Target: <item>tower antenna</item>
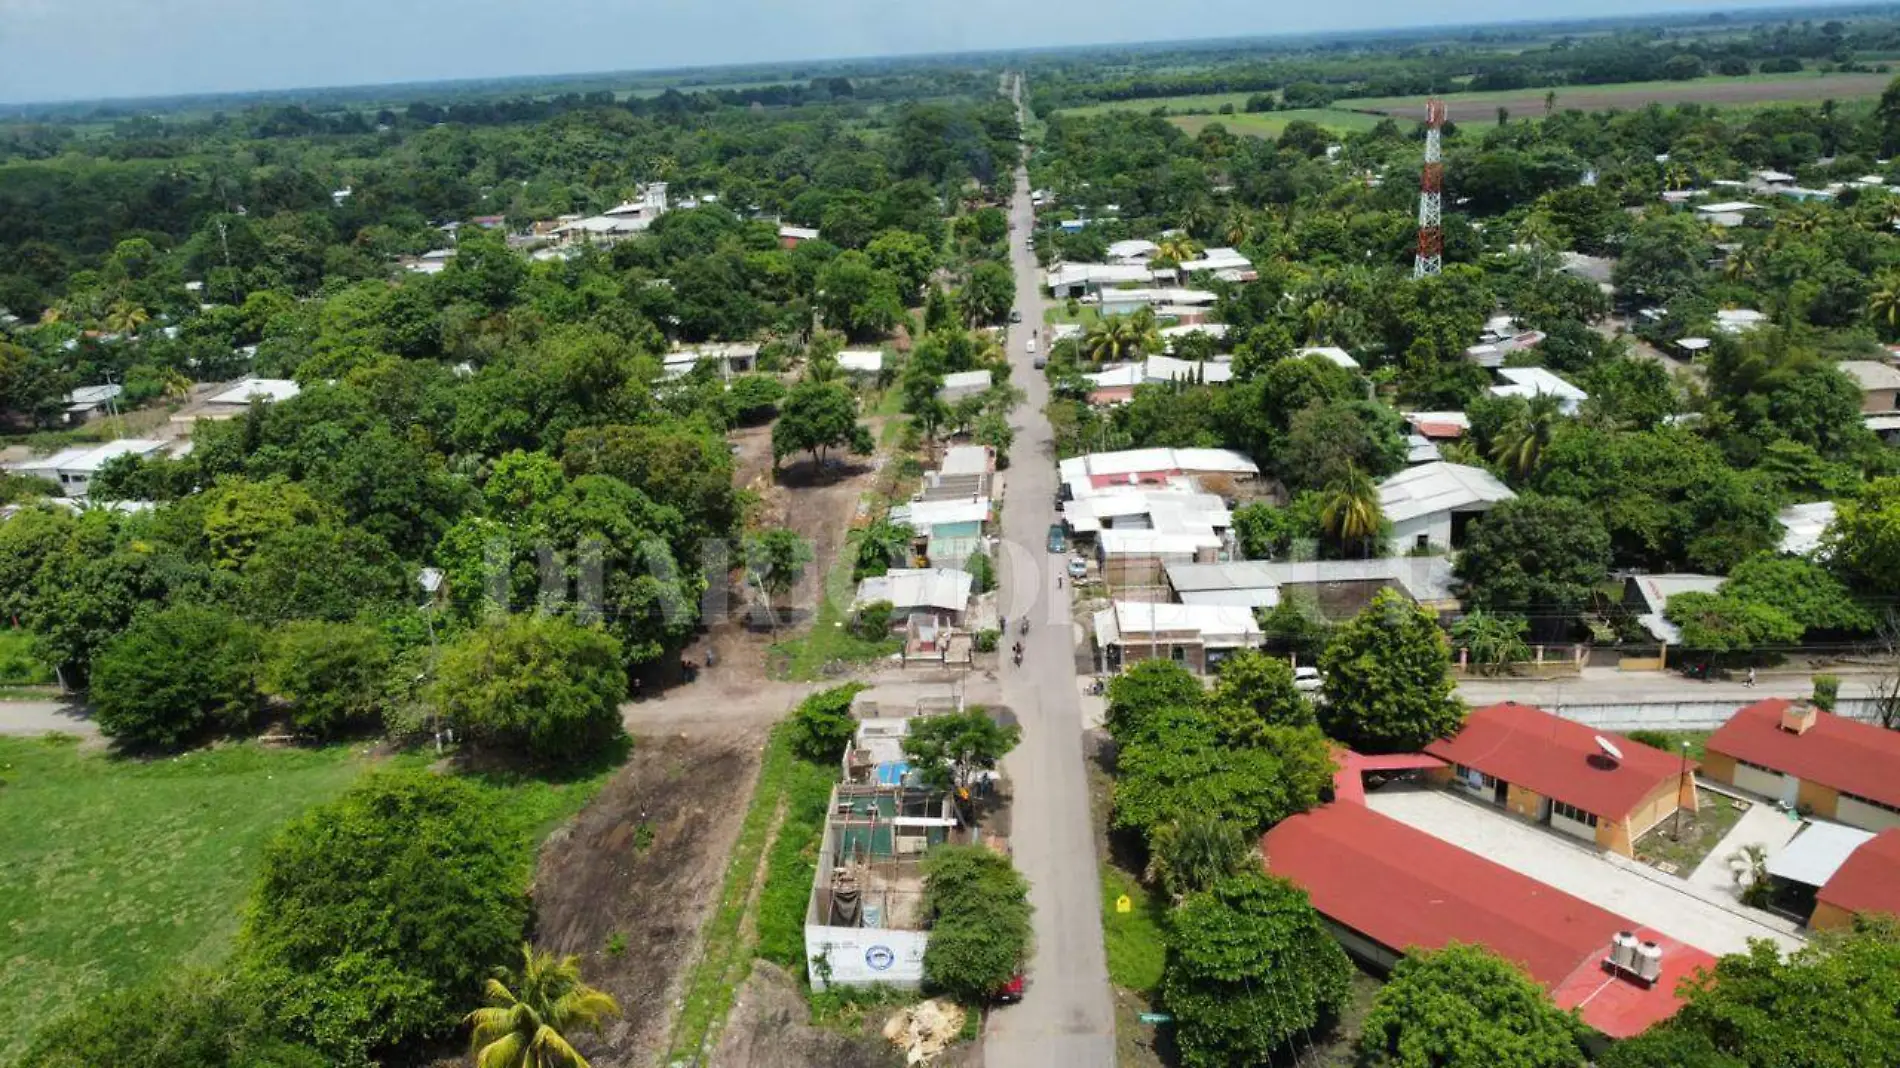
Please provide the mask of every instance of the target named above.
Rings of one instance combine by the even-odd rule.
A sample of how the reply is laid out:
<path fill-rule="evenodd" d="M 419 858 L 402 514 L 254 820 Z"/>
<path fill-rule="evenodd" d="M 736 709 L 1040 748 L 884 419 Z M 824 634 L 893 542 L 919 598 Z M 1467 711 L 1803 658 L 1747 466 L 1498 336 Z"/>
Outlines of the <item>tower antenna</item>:
<path fill-rule="evenodd" d="M 1443 165 L 1442 161 L 1441 132 L 1446 116 L 1446 105 L 1442 99 L 1432 98 L 1427 101 L 1426 135 L 1418 215 L 1418 238 L 1414 277 L 1420 278 L 1441 273 L 1443 255 L 1442 210 Z"/>

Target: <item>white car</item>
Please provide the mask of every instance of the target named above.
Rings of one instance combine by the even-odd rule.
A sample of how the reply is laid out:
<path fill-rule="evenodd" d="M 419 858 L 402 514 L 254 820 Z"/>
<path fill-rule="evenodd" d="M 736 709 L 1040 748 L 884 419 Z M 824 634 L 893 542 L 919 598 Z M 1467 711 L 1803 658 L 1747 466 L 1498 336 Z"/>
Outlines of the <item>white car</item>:
<path fill-rule="evenodd" d="M 1068 563 L 1068 574 L 1074 580 L 1081 580 L 1087 577 L 1087 564 L 1085 558 L 1079 557 L 1072 557 Z"/>
<path fill-rule="evenodd" d="M 1318 668 L 1310 666 L 1302 666 L 1294 669 L 1294 687 L 1301 693 L 1315 693 L 1322 689 L 1323 683 L 1323 677 Z"/>

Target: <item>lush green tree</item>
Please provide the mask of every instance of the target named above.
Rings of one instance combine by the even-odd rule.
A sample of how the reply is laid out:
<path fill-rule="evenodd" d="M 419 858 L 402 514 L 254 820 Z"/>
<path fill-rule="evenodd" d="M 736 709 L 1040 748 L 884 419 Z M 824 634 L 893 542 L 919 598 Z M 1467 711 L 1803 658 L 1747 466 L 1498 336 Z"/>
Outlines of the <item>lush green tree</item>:
<path fill-rule="evenodd" d="M 908 525 L 892 521 L 887 515 L 851 533 L 851 539 L 855 545 L 854 579 L 883 574 L 894 564 L 908 565 L 917 537 L 915 530 Z"/>
<path fill-rule="evenodd" d="M 613 997 L 587 985 L 582 979 L 579 958 L 573 955 L 558 957 L 523 944 L 521 969 L 517 972 L 500 971 L 484 985 L 485 1006 L 469 1013 L 464 1022 L 471 1027 L 470 1052 L 479 1068 L 586 1068 L 588 1063 L 564 1036 L 582 1029 L 598 1031 L 607 1018 L 620 1014 L 620 1007 Z"/>
<path fill-rule="evenodd" d="M 1652 305 L 1665 305 L 1700 292 L 1704 266 L 1712 251 L 1707 233 L 1697 221 L 1685 214 L 1678 213 L 1642 219 L 1632 226 L 1613 271 L 1613 281 L 1619 292 Z"/>
<path fill-rule="evenodd" d="M 557 617 L 531 614 L 508 617 L 470 630 L 443 648 L 431 696 L 446 721 L 476 742 L 519 751 L 538 761 L 577 759 L 623 733 L 618 707 L 628 690 L 619 643 L 606 633 Z"/>
<path fill-rule="evenodd" d="M 746 374 L 733 379 L 728 386 L 728 397 L 735 421 L 741 424 L 750 425 L 767 421 L 776 414 L 777 406 L 786 393 L 785 387 L 771 376 L 762 374 Z"/>
<path fill-rule="evenodd" d="M 1681 630 L 1681 645 L 1689 649 L 1716 654 L 1754 652 L 1766 647 L 1792 645 L 1802 637 L 1802 625 L 1781 609 L 1768 604 L 1740 599 L 1723 593 L 1687 592 L 1669 597 L 1663 616 Z"/>
<path fill-rule="evenodd" d="M 901 742 L 903 753 L 926 784 L 944 791 L 959 792 L 967 790 L 981 771 L 993 768 L 1020 741 L 1021 727 L 999 723 L 978 705 L 960 713 L 914 718 Z"/>
<path fill-rule="evenodd" d="M 239 941 L 238 970 L 265 998 L 267 1013 L 287 1033 L 324 1051 L 331 1063 L 356 1063 L 414 1041 L 447 1037 L 484 977 L 515 954 L 530 913 L 524 892 L 530 873 L 531 851 L 509 831 L 510 817 L 476 788 L 455 778 L 419 770 L 373 774 L 337 800 L 318 806 L 284 828 L 267 847 Z"/>
<path fill-rule="evenodd" d="M 372 627 L 359 624 L 299 620 L 285 625 L 269 636 L 260 674 L 264 693 L 290 702 L 292 721 L 300 731 L 327 737 L 347 728 L 374 720 L 379 714 L 385 694 L 391 655 L 382 635 Z"/>
<path fill-rule="evenodd" d="M 1528 493 L 1513 500 L 1500 502 L 1474 522 L 1467 532 L 1465 546 L 1454 563 L 1454 573 L 1463 584 L 1465 604 L 1493 612 L 1567 616 L 1583 610 L 1607 575 L 1611 557 L 1610 540 L 1595 512 L 1579 501 Z"/>
<path fill-rule="evenodd" d="M 875 267 L 865 253 L 848 250 L 832 261 L 819 276 L 817 283 L 820 311 L 826 326 L 841 331 L 854 340 L 871 340 L 887 334 L 902 316 L 904 303 L 900 296 L 898 281 L 890 274 Z"/>
<path fill-rule="evenodd" d="M 1407 600 L 1404 595 L 1388 588 L 1377 593 L 1367 608 L 1337 630 L 1321 661 L 1325 675 L 1320 718 L 1329 735 L 1356 749 L 1371 753 L 1415 751 L 1433 740 L 1452 736 L 1462 725 L 1466 711 L 1449 676 L 1450 648 L 1430 613 Z"/>
<path fill-rule="evenodd" d="M 1015 281 L 1013 272 L 1006 263 L 990 260 L 976 263 L 967 281 L 958 292 L 958 302 L 963 311 L 966 322 L 973 326 L 1001 324 L 1015 301 Z"/>
<path fill-rule="evenodd" d="M 1829 567 L 1856 589 L 1878 596 L 1891 597 L 1900 596 L 1900 477 L 1886 477 L 1870 481 L 1854 496 L 1838 501 L 1836 518 L 1826 532 L 1824 546 Z"/>
<path fill-rule="evenodd" d="M 745 545 L 747 577 L 766 599 L 766 607 L 776 626 L 779 609 L 778 603 L 796 587 L 814 556 L 810 543 L 788 528 L 772 528 L 747 536 Z"/>
<path fill-rule="evenodd" d="M 95 1068 L 109 1064 L 123 1068 L 322 1068 L 333 1063 L 311 1048 L 282 1040 L 248 991 L 218 975 L 183 972 L 149 984 L 115 992 L 89 1002 L 40 1029 L 20 1063 L 61 1068 Z"/>
<path fill-rule="evenodd" d="M 1807 559 L 1762 553 L 1741 562 L 1730 574 L 1720 589 L 1723 596 L 1773 607 L 1800 625 L 1805 633 L 1818 631 L 1860 633 L 1872 632 L 1877 622 L 1872 612 L 1854 599 L 1847 588 L 1823 567 Z"/>
<path fill-rule="evenodd" d="M 1481 947 L 1454 942 L 1440 949 L 1408 951 L 1375 997 L 1362 1029 L 1358 1047 L 1369 1065 L 1385 1068 L 1449 1068 L 1455 1066 L 1510 1068 L 1580 1068 L 1587 1062 L 1580 1043 L 1585 1030 L 1573 1014 L 1557 1009 L 1543 988 L 1517 967 Z"/>
<path fill-rule="evenodd" d="M 935 265 L 936 255 L 928 239 L 920 235 L 900 230 L 887 230 L 871 240 L 863 252 L 874 266 L 897 280 L 900 292 L 907 304 L 914 301 L 927 282 Z"/>
<path fill-rule="evenodd" d="M 1152 735 L 1160 715 L 1168 710 L 1197 707 L 1203 699 L 1204 691 L 1198 679 L 1182 665 L 1164 659 L 1149 659 L 1136 663 L 1108 682 L 1105 727 L 1119 745 Z"/>
<path fill-rule="evenodd" d="M 216 567 L 239 570 L 265 538 L 294 527 L 319 524 L 329 518 L 329 514 L 302 485 L 281 478 L 260 482 L 237 479 L 224 480 L 207 492 L 203 514 L 204 534 Z"/>
<path fill-rule="evenodd" d="M 258 637 L 250 627 L 227 612 L 207 607 L 179 605 L 143 615 L 101 651 L 93 666 L 91 693 L 101 731 L 128 746 L 175 748 L 214 730 L 241 730 L 251 722 L 258 706 L 255 678 L 260 653 Z"/>
<path fill-rule="evenodd" d="M 1900 998 L 1900 931 L 1890 918 L 1862 921 L 1852 932 L 1819 940 L 1786 956 L 1767 940 L 1751 941 L 1749 952 L 1722 956 L 1712 971 L 1685 982 L 1683 1007 L 1668 1021 L 1635 1038 L 1614 1044 L 1599 1061 L 1606 1068 L 1858 1068 L 1863 1065 L 1900 1063 L 1900 1019 L 1890 1009 Z"/>
<path fill-rule="evenodd" d="M 1193 812 L 1213 815 L 1257 832 L 1317 804 L 1322 791 L 1332 784 L 1333 765 L 1327 740 L 1314 728 L 1261 726 L 1256 722 L 1244 722 L 1245 737 L 1228 736 L 1212 713 L 1199 707 L 1174 707 L 1155 715 L 1150 733 L 1118 747 L 1113 821 L 1120 828 L 1144 832 Z"/>
<path fill-rule="evenodd" d="M 821 765 L 834 765 L 840 760 L 856 733 L 857 721 L 851 713 L 854 697 L 865 688 L 862 684 L 853 683 L 816 692 L 805 698 L 794 711 L 787 728 L 788 741 L 794 753 L 802 759 Z"/>
<path fill-rule="evenodd" d="M 1387 476 L 1404 466 L 1407 451 L 1399 417 L 1388 407 L 1361 401 L 1313 405 L 1293 415 L 1276 462 L 1283 483 L 1294 489 L 1318 489 L 1347 481 L 1352 471 L 1364 472 L 1371 480 Z"/>
<path fill-rule="evenodd" d="M 1252 650 L 1240 650 L 1223 659 L 1218 667 L 1214 690 L 1206 697 L 1207 705 L 1223 723 L 1223 733 L 1236 738 L 1247 739 L 1260 727 L 1302 727 L 1316 725 L 1313 707 L 1295 687 L 1292 668 L 1284 659 Z"/>
<path fill-rule="evenodd" d="M 775 462 L 800 451 L 810 451 L 815 461 L 822 466 L 830 449 L 842 447 L 861 455 L 872 453 L 874 446 L 869 430 L 858 420 L 857 397 L 842 383 L 803 382 L 790 391 L 781 407 L 780 417 L 773 427 L 772 439 Z"/>
<path fill-rule="evenodd" d="M 1012 978 L 1020 968 L 1028 950 L 1030 907 L 1027 900 L 1027 885 L 1007 857 L 980 846 L 940 846 L 927 853 L 924 862 L 924 912 L 930 931 L 923 964 L 926 985 L 943 991 L 971 1005 L 980 1004 Z"/>
<path fill-rule="evenodd" d="M 1154 827 L 1149 836 L 1149 860 L 1145 876 L 1177 899 L 1190 893 L 1203 890 L 1260 862 L 1245 827 L 1206 814 L 1190 812 L 1173 821 Z"/>
<path fill-rule="evenodd" d="M 386 611 L 420 592 L 384 540 L 374 534 L 341 524 L 297 525 L 267 534 L 247 556 L 241 569 L 242 582 L 237 601 L 247 617 L 262 624 L 299 618 L 338 621 L 351 619 L 366 611 Z"/>
<path fill-rule="evenodd" d="M 1317 1036 L 1331 1029 L 1346 1001 L 1352 966 L 1298 887 L 1256 870 L 1222 879 L 1206 890 L 1191 894 L 1170 916 L 1166 934 L 1168 958 L 1161 989 L 1162 1002 L 1175 1018 L 1175 1033 L 1183 1065 L 1193 1068 L 1214 1068 L 1240 1063 L 1263 1063 L 1301 1036 Z"/>
<path fill-rule="evenodd" d="M 1559 398 L 1544 393 L 1533 397 L 1501 431 L 1494 442 L 1491 457 L 1505 472 L 1519 480 L 1526 479 L 1536 468 L 1548 445 L 1561 414 Z"/>

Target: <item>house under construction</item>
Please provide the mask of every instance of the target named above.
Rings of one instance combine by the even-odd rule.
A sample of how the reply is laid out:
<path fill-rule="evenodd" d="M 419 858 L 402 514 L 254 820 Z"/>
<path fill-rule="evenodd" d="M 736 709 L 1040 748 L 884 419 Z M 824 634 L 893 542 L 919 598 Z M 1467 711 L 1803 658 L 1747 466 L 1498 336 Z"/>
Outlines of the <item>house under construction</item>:
<path fill-rule="evenodd" d="M 940 791 L 904 786 L 901 772 L 889 783 L 872 774 L 867 782 L 840 782 L 831 796 L 805 928 L 806 956 L 812 989 L 824 990 L 829 984 L 915 986 L 922 982 L 924 950 L 928 936 L 924 928 L 922 855 L 933 846 L 952 840 L 959 825 L 953 801 Z"/>

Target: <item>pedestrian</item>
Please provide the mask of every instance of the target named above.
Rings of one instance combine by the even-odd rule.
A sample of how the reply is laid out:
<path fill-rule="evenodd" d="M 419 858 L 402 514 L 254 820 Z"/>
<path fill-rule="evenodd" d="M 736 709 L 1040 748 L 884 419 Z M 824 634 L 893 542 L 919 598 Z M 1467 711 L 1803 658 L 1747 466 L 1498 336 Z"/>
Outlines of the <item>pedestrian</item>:
<path fill-rule="evenodd" d="M 1745 686 L 1752 688 L 1756 685 L 1756 668 L 1752 666 L 1748 670 Z"/>

